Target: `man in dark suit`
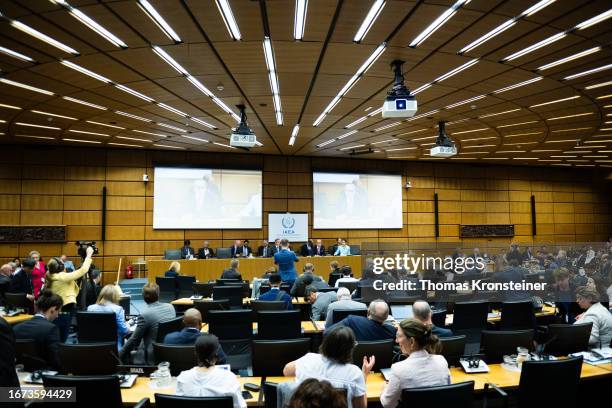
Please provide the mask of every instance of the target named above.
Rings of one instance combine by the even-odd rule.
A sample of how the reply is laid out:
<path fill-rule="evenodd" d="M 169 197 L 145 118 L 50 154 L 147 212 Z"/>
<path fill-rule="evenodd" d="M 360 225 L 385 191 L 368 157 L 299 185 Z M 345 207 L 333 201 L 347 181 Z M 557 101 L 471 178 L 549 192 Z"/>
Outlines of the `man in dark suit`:
<path fill-rule="evenodd" d="M 185 240 L 184 242 L 184 246 L 180 248 L 181 252 L 181 259 L 187 259 L 193 257 L 195 257 L 195 253 L 194 249 L 189 245 L 191 245 L 190 240 Z"/>
<path fill-rule="evenodd" d="M 233 279 L 242 280 L 241 274 L 239 272 L 237 268 L 239 267 L 239 261 L 236 259 L 232 259 L 230 263 L 230 268 L 224 270 L 220 278 L 221 279 Z"/>
<path fill-rule="evenodd" d="M 257 256 L 262 257 L 270 257 L 273 255 L 268 241 L 264 239 L 262 242 L 262 245 L 259 246 L 257 252 Z"/>
<path fill-rule="evenodd" d="M 320 277 L 314 274 L 314 265 L 311 263 L 306 263 L 303 268 L 303 274 L 298 277 L 295 281 L 290 291 L 291 296 L 296 297 L 300 297 L 304 296 L 305 288 L 310 285 L 312 285 L 318 289 L 329 288 L 326 282 Z"/>
<path fill-rule="evenodd" d="M 32 258 L 27 258 L 22 262 L 22 267 L 15 272 L 12 276 L 11 283 L 9 287 L 9 293 L 26 293 L 28 299 L 33 302 L 34 301 L 32 277 L 32 273 L 35 266 L 37 262 Z"/>
<path fill-rule="evenodd" d="M 300 255 L 303 256 L 314 256 L 314 245 L 312 240 L 308 240 L 306 243 L 301 246 L 300 251 Z"/>
<path fill-rule="evenodd" d="M 215 256 L 214 252 L 212 248 L 209 248 L 209 242 L 204 240 L 203 247 L 198 249 L 198 258 L 201 259 L 207 259 L 212 258 Z"/>
<path fill-rule="evenodd" d="M 35 357 L 43 359 L 50 368 L 58 370 L 59 366 L 58 352 L 60 340 L 60 334 L 58 326 L 52 323 L 58 316 L 63 303 L 61 297 L 48 290 L 46 290 L 41 293 L 36 303 L 38 313 L 31 319 L 16 325 L 14 328 L 14 334 L 16 339 L 31 339 L 35 340 L 37 352 Z"/>
<path fill-rule="evenodd" d="M 242 255 L 242 244 L 240 240 L 235 240 L 234 244 L 230 249 L 231 253 L 231 257 L 234 258 L 241 257 Z"/>
<path fill-rule="evenodd" d="M 194 345 L 196 341 L 202 334 L 201 330 L 202 324 L 202 317 L 200 311 L 194 308 L 190 308 L 185 311 L 183 318 L 183 322 L 184 328 L 179 331 L 170 333 L 165 336 L 163 343 L 173 345 Z M 226 356 L 220 345 L 217 354 L 217 364 L 226 364 Z"/>
<path fill-rule="evenodd" d="M 297 277 L 297 273 L 295 267 L 295 263 L 298 259 L 294 252 L 290 251 L 289 246 L 289 242 L 287 239 L 283 239 L 280 243 L 281 244 L 281 248 L 280 252 L 274 254 L 274 263 L 279 266 L 278 272 L 281 277 L 282 281 L 287 283 L 292 286 Z"/>
<path fill-rule="evenodd" d="M 134 363 L 139 364 L 143 363 L 148 364 L 153 364 L 154 360 L 152 343 L 156 340 L 157 336 L 158 325 L 160 321 L 175 318 L 176 314 L 174 307 L 168 303 L 163 303 L 159 302 L 159 286 L 154 283 L 147 283 L 142 290 L 143 299 L 146 304 L 138 317 L 135 331 L 120 351 L 120 359 L 127 361 L 131 351 L 139 347 L 142 341 L 143 344 L 144 356 L 137 355 Z"/>
<path fill-rule="evenodd" d="M 326 331 L 337 325 L 342 325 L 351 328 L 354 332 L 356 341 L 375 341 L 380 340 L 395 339 L 397 330 L 392 325 L 385 323 L 389 313 L 389 308 L 385 301 L 378 299 L 371 302 L 368 308 L 368 313 L 367 318 L 362 316 L 350 315 L 336 324 L 326 327 Z"/>
<path fill-rule="evenodd" d="M 342 238 L 337 238 L 337 240 L 335 244 L 330 248 L 329 253 L 330 255 L 334 255 L 337 249 L 341 244 L 342 246 Z"/>
<path fill-rule="evenodd" d="M 286 304 L 287 310 L 292 310 L 293 308 L 291 296 L 284 291 L 280 291 L 281 277 L 276 273 L 269 275 L 270 290 L 263 294 L 259 295 L 259 300 L 266 301 L 284 301 Z"/>
<path fill-rule="evenodd" d="M 19 379 L 18 379 L 15 367 L 15 341 L 11 327 L 6 320 L 0 317 L 0 350 L 3 350 L 0 354 L 0 387 L 19 387 Z M 19 406 L 16 403 L 15 406 Z"/>
<path fill-rule="evenodd" d="M 278 237 L 276 240 L 275 238 L 274 246 L 271 247 L 272 252 L 271 256 L 273 256 L 279 252 L 281 251 L 281 241 Z"/>
<path fill-rule="evenodd" d="M 11 279 L 12 268 L 11 264 L 5 264 L 0 267 L 0 306 L 5 306 L 5 293 L 10 291 Z"/>
<path fill-rule="evenodd" d="M 325 248 L 323 244 L 321 239 L 317 239 L 316 244 L 314 248 L 314 256 L 325 256 L 326 254 Z"/>
<path fill-rule="evenodd" d="M 243 242 L 242 246 L 240 248 L 240 253 L 241 257 L 248 257 L 252 254 L 252 250 L 250 246 L 249 245 L 249 240 L 247 239 L 246 238 Z"/>

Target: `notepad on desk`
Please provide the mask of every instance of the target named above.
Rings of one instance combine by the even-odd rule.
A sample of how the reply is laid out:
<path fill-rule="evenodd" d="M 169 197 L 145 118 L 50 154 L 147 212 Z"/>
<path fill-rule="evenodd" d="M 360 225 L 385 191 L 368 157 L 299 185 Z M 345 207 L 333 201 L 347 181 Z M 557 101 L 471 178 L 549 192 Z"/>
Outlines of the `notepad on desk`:
<path fill-rule="evenodd" d="M 470 366 L 470 362 L 467 360 L 460 360 L 460 363 L 465 372 L 469 374 L 481 373 L 485 373 L 489 372 L 489 368 L 487 364 L 482 360 L 477 360 L 477 365 L 476 367 Z"/>
<path fill-rule="evenodd" d="M 598 365 L 603 364 L 612 363 L 612 348 L 608 347 L 604 347 L 602 348 L 598 348 L 587 351 L 569 354 L 574 357 L 582 356 L 584 362 L 593 365 Z"/>

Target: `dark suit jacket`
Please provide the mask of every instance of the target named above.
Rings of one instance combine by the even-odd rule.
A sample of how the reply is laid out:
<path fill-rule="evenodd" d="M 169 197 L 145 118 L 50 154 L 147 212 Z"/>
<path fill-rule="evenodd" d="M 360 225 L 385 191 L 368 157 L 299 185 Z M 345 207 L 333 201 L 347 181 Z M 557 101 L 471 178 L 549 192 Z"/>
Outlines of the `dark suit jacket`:
<path fill-rule="evenodd" d="M 329 327 L 326 327 L 326 333 L 332 326 L 341 325 L 351 328 L 355 335 L 356 341 L 373 341 L 391 339 L 395 339 L 396 335 L 397 329 L 388 324 L 382 324 L 362 316 L 350 315 L 349 316 L 337 323 Z"/>
<path fill-rule="evenodd" d="M 166 335 L 164 339 L 164 344 L 177 345 L 193 345 L 201 334 L 201 332 L 195 328 L 183 328 L 181 331 L 173 332 Z M 217 364 L 226 364 L 226 356 L 221 346 L 218 347 L 217 354 Z"/>
<path fill-rule="evenodd" d="M 206 259 L 211 258 L 215 256 L 213 249 L 209 247 L 208 250 L 208 255 L 205 254 L 204 251 L 205 248 L 201 248 L 198 250 L 197 257 L 200 259 Z"/>
<path fill-rule="evenodd" d="M 195 256 L 196 254 L 193 248 L 191 247 L 187 247 L 183 246 L 185 247 L 181 247 L 181 257 L 182 259 L 186 259 L 188 251 L 191 255 Z"/>
<path fill-rule="evenodd" d="M 314 256 L 315 254 L 315 248 L 314 246 L 310 246 L 309 248 L 308 244 L 303 244 L 300 249 L 300 255 L 303 256 Z"/>
<path fill-rule="evenodd" d="M 37 315 L 31 319 L 16 325 L 13 330 L 16 339 L 34 339 L 36 343 L 38 357 L 44 359 L 49 366 L 54 369 L 58 369 L 59 365 L 58 352 L 60 340 L 59 327 L 41 316 Z"/>
<path fill-rule="evenodd" d="M 15 341 L 11 327 L 6 320 L 0 317 L 0 350 L 3 350 L 0 353 L 0 387 L 19 387 L 19 381 L 15 369 Z"/>
<path fill-rule="evenodd" d="M 313 248 L 313 255 L 317 255 L 322 256 L 326 255 L 325 246 L 321 245 L 320 249 L 319 247 L 318 249 L 316 245 Z"/>
<path fill-rule="evenodd" d="M 329 288 L 326 282 L 324 282 L 322 278 L 312 273 L 305 273 L 297 277 L 290 291 L 291 296 L 298 297 L 303 297 L 305 289 L 307 285 L 307 280 L 311 280 L 310 284 L 314 286 L 318 289 L 325 288 Z"/>
<path fill-rule="evenodd" d="M 234 246 L 233 246 L 230 248 L 231 252 L 231 256 L 232 258 L 237 257 L 237 254 L 241 257 L 245 256 L 244 255 L 244 246 L 241 246 L 237 248 Z M 246 247 L 247 249 L 247 256 L 251 254 L 252 253 L 252 249 L 250 247 Z"/>
<path fill-rule="evenodd" d="M 13 275 L 9 290 L 10 293 L 20 293 L 33 294 L 33 285 L 31 277 L 22 269 L 17 274 Z"/>
<path fill-rule="evenodd" d="M 0 306 L 4 306 L 5 304 L 5 294 L 6 292 L 10 292 L 11 280 L 10 276 L 0 275 Z"/>
<path fill-rule="evenodd" d="M 263 245 L 258 247 L 257 254 L 259 257 L 263 257 L 264 255 L 264 248 L 267 248 L 266 252 L 266 257 L 272 257 L 273 255 L 273 251 L 272 247 L 268 245 L 267 246 L 263 246 Z"/>
<path fill-rule="evenodd" d="M 236 270 L 234 269 L 229 268 L 224 270 L 220 278 L 221 279 L 237 279 L 242 280 L 241 274 Z"/>

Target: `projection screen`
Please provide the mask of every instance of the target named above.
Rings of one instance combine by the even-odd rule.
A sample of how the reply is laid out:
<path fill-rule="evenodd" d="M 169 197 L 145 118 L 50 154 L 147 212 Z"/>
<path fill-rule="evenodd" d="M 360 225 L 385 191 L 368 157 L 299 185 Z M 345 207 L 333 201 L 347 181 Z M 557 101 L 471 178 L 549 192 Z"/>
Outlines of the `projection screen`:
<path fill-rule="evenodd" d="M 262 171 L 191 168 L 178 168 L 156 167 L 154 175 L 153 229 L 258 229 L 262 227 Z"/>
<path fill-rule="evenodd" d="M 313 172 L 313 229 L 389 229 L 402 228 L 402 181 L 400 175 L 353 174 L 344 173 L 331 173 Z"/>

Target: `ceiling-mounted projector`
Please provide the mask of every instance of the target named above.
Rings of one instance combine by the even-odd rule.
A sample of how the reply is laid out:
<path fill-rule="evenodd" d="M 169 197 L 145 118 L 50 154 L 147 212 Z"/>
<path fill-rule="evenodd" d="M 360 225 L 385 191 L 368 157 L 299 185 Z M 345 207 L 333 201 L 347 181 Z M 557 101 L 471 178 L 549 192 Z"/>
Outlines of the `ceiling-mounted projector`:
<path fill-rule="evenodd" d="M 389 91 L 382 108 L 382 118 L 405 118 L 412 117 L 417 111 L 417 102 L 415 98 L 404 84 L 404 79 L 401 68 L 405 61 L 395 60 L 391 64 L 395 74 L 394 84 L 391 90 Z"/>
<path fill-rule="evenodd" d="M 445 130 L 445 122 L 440 120 L 439 125 L 439 134 L 436 140 L 436 146 L 430 149 L 430 157 L 441 157 L 443 158 L 450 157 L 457 155 L 457 149 L 455 145 L 450 138 L 446 135 Z"/>
<path fill-rule="evenodd" d="M 251 148 L 257 146 L 258 144 L 255 133 L 249 127 L 247 123 L 246 109 L 245 105 L 237 105 L 237 107 L 240 111 L 240 115 L 241 119 L 240 123 L 232 132 L 230 139 L 230 146 L 237 147 L 247 148 Z"/>

